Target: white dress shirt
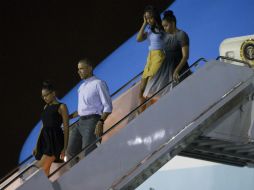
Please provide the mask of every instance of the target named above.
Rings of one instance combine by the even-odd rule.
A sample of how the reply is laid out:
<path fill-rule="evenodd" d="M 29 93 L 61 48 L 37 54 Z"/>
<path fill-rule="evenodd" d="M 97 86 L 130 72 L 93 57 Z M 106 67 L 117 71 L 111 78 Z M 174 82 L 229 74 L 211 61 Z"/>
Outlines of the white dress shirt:
<path fill-rule="evenodd" d="M 79 116 L 84 116 L 92 114 L 97 114 L 102 115 L 102 113 L 107 112 L 111 113 L 112 111 L 112 103 L 111 98 L 109 94 L 109 90 L 105 82 L 99 79 L 94 76 L 93 76 L 89 78 L 84 80 L 84 81 L 80 86 L 78 90 L 78 112 Z"/>

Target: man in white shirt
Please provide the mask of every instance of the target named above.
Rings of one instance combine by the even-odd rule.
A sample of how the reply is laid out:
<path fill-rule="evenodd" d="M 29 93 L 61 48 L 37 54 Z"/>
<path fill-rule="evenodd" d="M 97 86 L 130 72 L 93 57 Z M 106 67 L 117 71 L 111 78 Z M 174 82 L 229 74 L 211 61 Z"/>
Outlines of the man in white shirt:
<path fill-rule="evenodd" d="M 70 115 L 70 118 L 80 117 L 78 121 L 78 125 L 71 130 L 70 137 L 68 148 L 68 153 L 71 157 L 77 154 L 82 150 L 82 148 L 86 147 L 96 141 L 96 139 L 102 135 L 103 131 L 103 126 L 104 122 L 108 116 L 112 111 L 112 103 L 109 92 L 108 88 L 105 82 L 97 78 L 93 74 L 93 67 L 91 61 L 87 59 L 79 60 L 78 67 L 78 73 L 83 81 L 78 90 L 78 110 Z M 85 150 L 85 156 L 97 147 L 96 143 Z"/>

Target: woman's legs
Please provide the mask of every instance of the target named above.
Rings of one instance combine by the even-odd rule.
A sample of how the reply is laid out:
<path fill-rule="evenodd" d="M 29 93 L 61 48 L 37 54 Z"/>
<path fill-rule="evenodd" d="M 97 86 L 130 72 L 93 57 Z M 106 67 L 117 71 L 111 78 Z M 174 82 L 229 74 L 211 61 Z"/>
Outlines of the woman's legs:
<path fill-rule="evenodd" d="M 50 169 L 50 168 L 55 159 L 56 159 L 55 156 L 51 156 L 43 155 L 41 159 L 41 160 L 38 161 L 37 166 L 43 169 L 47 177 L 48 175 L 49 177 Z"/>
<path fill-rule="evenodd" d="M 140 91 L 139 96 L 140 104 L 142 104 L 146 99 L 143 95 L 145 91 L 148 81 L 149 80 L 153 77 L 154 77 L 160 68 L 165 58 L 165 53 L 161 50 L 150 50 L 148 56 L 147 61 L 141 80 L 140 87 Z M 141 106 L 138 112 L 140 113 L 144 111 L 149 105 L 153 104 L 156 100 L 153 102 L 149 102 L 148 104 Z"/>
<path fill-rule="evenodd" d="M 142 78 L 141 81 L 140 85 L 140 89 L 139 98 L 141 99 L 145 99 L 143 96 L 143 94 L 145 90 L 147 84 L 148 78 Z"/>
<path fill-rule="evenodd" d="M 139 101 L 140 100 L 139 106 L 140 105 L 145 102 L 145 100 L 149 99 L 147 97 L 146 99 L 143 95 L 144 92 L 147 84 L 148 78 L 144 79 L 142 77 L 140 87 Z M 158 96 L 156 96 L 154 97 L 148 101 L 145 105 L 141 106 L 139 110 L 138 109 L 138 113 L 141 113 L 142 112 L 147 108 L 158 101 L 160 97 Z"/>
<path fill-rule="evenodd" d="M 139 105 L 141 105 L 146 99 L 143 95 L 144 92 L 147 84 L 148 78 L 142 78 L 141 81 L 140 85 L 139 100 Z M 146 108 L 146 105 L 144 105 L 140 107 L 138 111 L 139 113 L 143 112 Z"/>

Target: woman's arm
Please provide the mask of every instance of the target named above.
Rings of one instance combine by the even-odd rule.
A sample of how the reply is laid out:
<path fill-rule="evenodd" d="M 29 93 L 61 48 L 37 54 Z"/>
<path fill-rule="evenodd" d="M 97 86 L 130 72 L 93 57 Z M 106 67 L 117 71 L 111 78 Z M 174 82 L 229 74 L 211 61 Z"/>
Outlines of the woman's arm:
<path fill-rule="evenodd" d="M 181 50 L 182 50 L 182 59 L 180 61 L 173 74 L 173 79 L 176 81 L 180 80 L 179 79 L 179 74 L 181 70 L 186 63 L 189 57 L 189 47 L 190 46 L 186 45 L 184 46 L 183 46 Z"/>
<path fill-rule="evenodd" d="M 142 41 L 146 40 L 147 36 L 147 32 L 146 34 L 145 30 L 147 23 L 145 16 L 144 17 L 144 21 L 139 31 L 136 39 L 138 42 L 142 42 Z"/>
<path fill-rule="evenodd" d="M 59 113 L 61 114 L 63 122 L 64 130 L 64 145 L 63 154 L 66 150 L 68 145 L 69 135 L 69 115 L 67 107 L 65 104 L 61 104 L 59 108 Z"/>
<path fill-rule="evenodd" d="M 73 113 L 69 115 L 69 119 L 71 119 L 75 118 L 79 116 L 77 111 L 73 112 Z"/>

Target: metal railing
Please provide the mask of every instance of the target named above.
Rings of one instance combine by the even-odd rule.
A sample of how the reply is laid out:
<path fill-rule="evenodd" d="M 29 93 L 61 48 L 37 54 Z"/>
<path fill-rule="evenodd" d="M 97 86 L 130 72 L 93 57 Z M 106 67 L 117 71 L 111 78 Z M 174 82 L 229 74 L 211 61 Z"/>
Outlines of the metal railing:
<path fill-rule="evenodd" d="M 19 178 L 25 173 L 32 168 L 40 169 L 34 164 L 32 165 L 31 165 L 23 170 L 23 171 L 20 172 L 22 173 L 18 173 L 20 174 L 12 179 L 12 180 L 2 187 L 2 189 L 5 189 L 6 188 Z"/>
<path fill-rule="evenodd" d="M 246 65 L 251 68 L 252 67 L 248 62 L 241 60 L 236 59 L 234 58 L 223 56 L 219 56 L 215 59 L 217 60 L 221 59 L 224 60 L 228 60 L 236 62 L 242 63 Z"/>
<path fill-rule="evenodd" d="M 33 155 L 31 155 L 24 160 L 15 168 L 6 175 L 0 180 L 0 184 L 1 184 L 9 178 L 15 173 L 18 171 L 19 171 L 20 167 L 27 162 L 32 158 L 33 158 Z"/>

